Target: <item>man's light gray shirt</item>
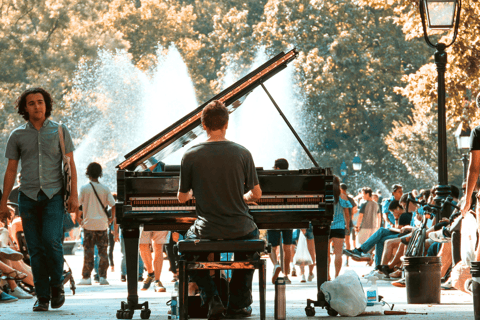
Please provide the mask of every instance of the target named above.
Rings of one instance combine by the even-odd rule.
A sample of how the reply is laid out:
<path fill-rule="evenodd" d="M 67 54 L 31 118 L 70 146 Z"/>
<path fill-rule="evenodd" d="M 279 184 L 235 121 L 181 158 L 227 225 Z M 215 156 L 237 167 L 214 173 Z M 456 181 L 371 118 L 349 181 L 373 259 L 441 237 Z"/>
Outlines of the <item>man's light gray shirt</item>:
<path fill-rule="evenodd" d="M 62 189 L 63 185 L 62 154 L 60 146 L 58 127 L 59 123 L 46 119 L 41 129 L 37 130 L 30 121 L 14 130 L 9 137 L 5 153 L 5 157 L 9 159 L 21 161 L 21 172 L 20 191 L 30 198 L 36 201 L 39 191 L 43 190 L 46 195 L 51 198 Z M 73 142 L 66 126 L 62 124 L 64 134 L 65 148 L 65 153 L 68 154 L 74 150 Z"/>

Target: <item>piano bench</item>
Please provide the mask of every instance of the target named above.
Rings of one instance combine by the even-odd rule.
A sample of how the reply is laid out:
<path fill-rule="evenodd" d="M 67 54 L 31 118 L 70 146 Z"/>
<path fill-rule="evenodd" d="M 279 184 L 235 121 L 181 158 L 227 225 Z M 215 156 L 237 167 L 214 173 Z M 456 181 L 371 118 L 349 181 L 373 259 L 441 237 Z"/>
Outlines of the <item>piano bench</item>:
<path fill-rule="evenodd" d="M 177 243 L 176 248 L 182 255 L 186 254 L 190 255 L 214 253 L 213 261 L 187 261 L 184 256 L 178 261 L 179 281 L 179 320 L 188 320 L 188 272 L 191 270 L 215 270 L 215 276 L 217 287 L 221 296 L 219 283 L 220 275 L 220 270 L 236 270 L 243 269 L 258 270 L 259 278 L 260 314 L 260 320 L 266 320 L 266 264 L 264 259 L 249 259 L 242 261 L 220 261 L 220 253 L 225 252 L 236 252 L 240 253 L 255 252 L 259 254 L 270 251 L 270 246 L 263 240 L 258 239 L 246 240 L 204 240 L 193 239 L 191 240 L 184 240 Z"/>

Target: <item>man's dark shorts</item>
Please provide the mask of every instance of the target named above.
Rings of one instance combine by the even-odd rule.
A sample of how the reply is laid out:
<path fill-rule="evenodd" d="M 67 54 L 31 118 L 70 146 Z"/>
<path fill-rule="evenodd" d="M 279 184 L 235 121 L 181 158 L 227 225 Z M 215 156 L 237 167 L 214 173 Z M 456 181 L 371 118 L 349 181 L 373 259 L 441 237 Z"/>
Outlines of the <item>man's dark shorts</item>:
<path fill-rule="evenodd" d="M 293 230 L 268 230 L 267 233 L 267 239 L 269 243 L 270 243 L 272 247 L 275 247 L 280 245 L 280 237 L 282 237 L 282 243 L 286 245 L 291 245 L 295 243 L 293 240 Z"/>

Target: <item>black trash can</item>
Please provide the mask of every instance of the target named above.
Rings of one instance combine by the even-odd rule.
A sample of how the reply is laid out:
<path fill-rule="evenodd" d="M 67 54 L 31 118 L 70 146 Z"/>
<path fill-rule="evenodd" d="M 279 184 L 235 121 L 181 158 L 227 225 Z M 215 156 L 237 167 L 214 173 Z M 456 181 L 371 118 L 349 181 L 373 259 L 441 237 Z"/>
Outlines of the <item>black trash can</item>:
<path fill-rule="evenodd" d="M 470 271 L 473 279 L 472 286 L 472 290 L 474 309 L 474 319 L 476 320 L 480 320 L 480 284 L 474 279 L 476 278 L 480 279 L 480 261 L 473 262 L 472 260 Z"/>
<path fill-rule="evenodd" d="M 405 274 L 407 297 L 407 304 L 439 304 L 441 296 L 441 257 L 405 257 L 404 260 Z"/>

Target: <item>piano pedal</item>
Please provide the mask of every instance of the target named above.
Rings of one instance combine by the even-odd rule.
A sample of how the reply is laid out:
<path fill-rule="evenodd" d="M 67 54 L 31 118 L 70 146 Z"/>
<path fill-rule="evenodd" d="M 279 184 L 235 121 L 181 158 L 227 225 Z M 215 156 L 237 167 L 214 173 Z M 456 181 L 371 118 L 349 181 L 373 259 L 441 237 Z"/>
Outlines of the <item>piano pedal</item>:
<path fill-rule="evenodd" d="M 141 319 L 149 319 L 151 314 L 151 310 L 148 307 L 148 301 L 143 303 L 144 304 L 137 304 L 133 307 L 123 301 L 121 303 L 121 309 L 117 310 L 116 317 L 118 319 L 132 319 L 134 314 L 135 310 L 141 310 L 140 315 Z"/>

